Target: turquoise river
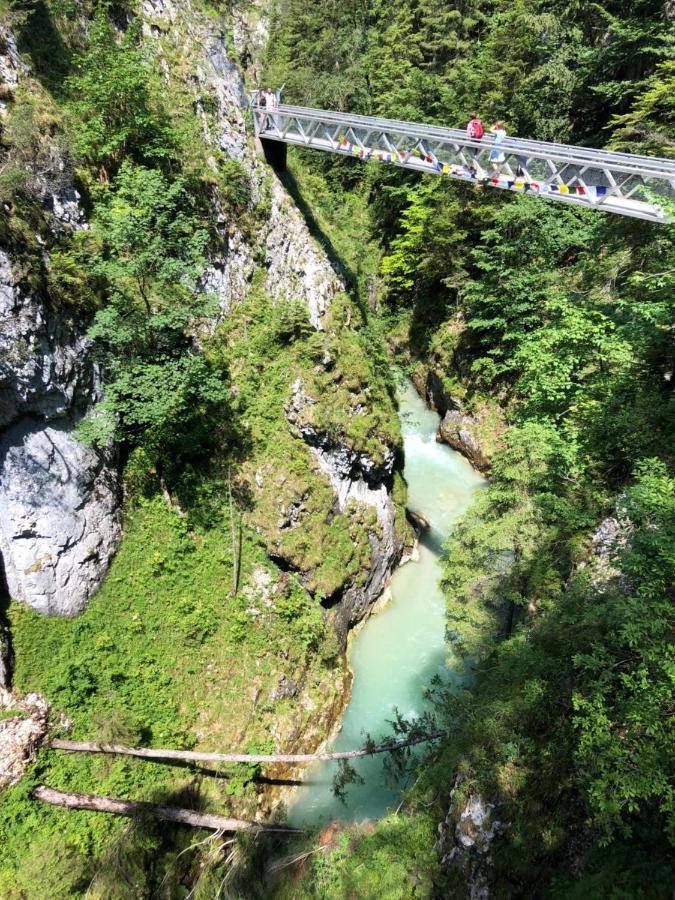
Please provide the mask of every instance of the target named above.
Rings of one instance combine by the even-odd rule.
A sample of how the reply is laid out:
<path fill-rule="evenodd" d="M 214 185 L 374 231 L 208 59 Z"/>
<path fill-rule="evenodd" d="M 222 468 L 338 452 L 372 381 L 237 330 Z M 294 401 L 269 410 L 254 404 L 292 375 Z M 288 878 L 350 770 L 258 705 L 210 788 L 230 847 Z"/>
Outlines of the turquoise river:
<path fill-rule="evenodd" d="M 391 579 L 391 601 L 369 619 L 352 641 L 348 660 L 354 676 L 351 698 L 343 717 L 341 729 L 331 747 L 340 751 L 363 746 L 365 733 L 376 739 L 391 733 L 388 724 L 397 708 L 406 719 L 418 716 L 425 710 L 424 692 L 435 674 L 452 679 L 452 661 L 445 638 L 445 606 L 439 583 L 441 575 L 440 551 L 457 518 L 465 511 L 475 491 L 486 482 L 461 455 L 435 440 L 439 420 L 436 413 L 428 409 L 409 381 L 402 381 L 399 390 L 399 409 L 405 449 L 405 477 L 408 484 L 408 508 L 423 515 L 431 526 L 419 542 L 417 558 L 400 566 Z M 365 782 L 348 786 L 346 804 L 334 797 L 331 786 L 337 763 L 319 763 L 307 771 L 304 784 L 293 792 L 289 813 L 290 821 L 316 826 L 333 820 L 356 821 L 380 817 L 399 802 L 405 784 L 392 784 L 386 774 L 383 756 L 357 759 L 354 766 Z"/>

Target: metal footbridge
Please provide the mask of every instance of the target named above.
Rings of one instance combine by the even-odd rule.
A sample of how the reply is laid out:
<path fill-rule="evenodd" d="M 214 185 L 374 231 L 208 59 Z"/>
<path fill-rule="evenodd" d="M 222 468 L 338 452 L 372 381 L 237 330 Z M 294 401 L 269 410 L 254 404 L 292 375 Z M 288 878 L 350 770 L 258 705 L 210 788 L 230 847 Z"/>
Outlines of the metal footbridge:
<path fill-rule="evenodd" d="M 259 108 L 255 95 L 252 102 L 255 132 L 265 146 L 277 142 L 325 151 L 492 187 L 654 222 L 668 222 L 668 215 L 659 203 L 663 198 L 675 199 L 675 160 L 508 137 L 498 146 L 487 132 L 481 140 L 469 139 L 463 130 L 282 104 L 273 109 Z"/>

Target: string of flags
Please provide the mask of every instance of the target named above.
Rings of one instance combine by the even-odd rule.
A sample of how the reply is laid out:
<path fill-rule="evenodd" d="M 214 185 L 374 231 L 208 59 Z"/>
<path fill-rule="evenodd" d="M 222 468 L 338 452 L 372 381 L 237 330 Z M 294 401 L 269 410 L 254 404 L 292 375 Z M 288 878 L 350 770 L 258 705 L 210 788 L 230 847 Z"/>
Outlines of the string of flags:
<path fill-rule="evenodd" d="M 498 174 L 481 174 L 475 170 L 461 165 L 440 162 L 433 154 L 421 152 L 418 147 L 410 151 L 386 151 L 365 147 L 349 142 L 346 137 L 341 137 L 339 144 L 341 150 L 361 159 L 395 163 L 407 163 L 411 157 L 429 164 L 438 173 L 513 190 L 526 192 L 530 191 L 541 194 L 554 194 L 593 197 L 606 196 L 607 186 L 566 185 L 557 183 L 541 182 L 527 178 Z"/>

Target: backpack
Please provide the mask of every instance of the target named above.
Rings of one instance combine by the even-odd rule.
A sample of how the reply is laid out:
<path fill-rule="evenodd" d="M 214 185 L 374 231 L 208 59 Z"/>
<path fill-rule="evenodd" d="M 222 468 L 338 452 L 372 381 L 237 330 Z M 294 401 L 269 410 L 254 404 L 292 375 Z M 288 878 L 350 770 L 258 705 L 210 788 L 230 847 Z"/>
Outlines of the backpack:
<path fill-rule="evenodd" d="M 267 104 L 266 100 L 266 96 L 265 93 L 259 94 L 257 106 L 265 108 Z"/>
<path fill-rule="evenodd" d="M 474 119 L 470 124 L 470 137 L 474 139 L 481 139 L 484 134 L 484 128 L 482 123 L 480 119 Z"/>

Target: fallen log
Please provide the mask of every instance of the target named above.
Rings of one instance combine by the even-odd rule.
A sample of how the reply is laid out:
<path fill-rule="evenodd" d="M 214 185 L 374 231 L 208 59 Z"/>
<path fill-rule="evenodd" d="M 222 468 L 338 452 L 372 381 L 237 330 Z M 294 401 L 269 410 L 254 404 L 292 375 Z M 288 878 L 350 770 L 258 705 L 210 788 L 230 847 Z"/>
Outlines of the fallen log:
<path fill-rule="evenodd" d="M 111 744 L 100 744 L 93 742 L 80 742 L 57 739 L 52 739 L 47 748 L 72 752 L 98 753 L 130 756 L 158 760 L 166 759 L 199 762 L 254 763 L 285 763 L 296 764 L 346 759 L 350 759 L 394 751 L 442 737 L 446 735 L 447 731 L 441 730 L 425 735 L 401 740 L 380 745 L 347 751 L 306 754 L 246 754 L 218 753 L 147 748 L 133 748 Z"/>
<path fill-rule="evenodd" d="M 247 832 L 251 833 L 268 832 L 302 834 L 304 830 L 287 826 L 236 819 L 215 814 L 203 813 L 189 809 L 173 807 L 147 802 L 112 798 L 103 796 L 59 791 L 41 784 L 33 790 L 32 797 L 40 801 L 63 808 L 95 811 L 130 817 L 148 815 L 164 820 L 197 828 L 202 828 L 226 832 Z"/>

